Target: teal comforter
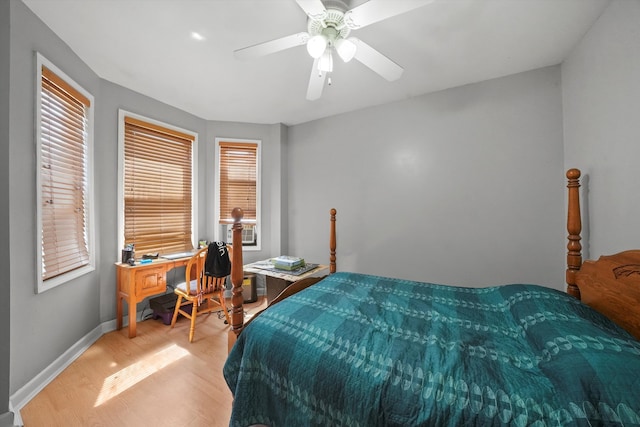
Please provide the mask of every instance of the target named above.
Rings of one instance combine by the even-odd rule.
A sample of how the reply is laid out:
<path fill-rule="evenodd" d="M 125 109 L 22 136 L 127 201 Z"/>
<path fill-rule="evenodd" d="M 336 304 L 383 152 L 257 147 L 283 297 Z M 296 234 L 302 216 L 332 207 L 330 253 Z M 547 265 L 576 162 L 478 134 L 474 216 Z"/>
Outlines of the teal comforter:
<path fill-rule="evenodd" d="M 243 331 L 224 365 L 224 376 L 235 398 L 230 425 L 243 427 L 258 423 L 273 426 L 479 426 L 640 425 L 640 342 L 585 305 L 561 292 L 535 285 L 509 285 L 484 288 L 461 288 L 349 273 L 336 273 L 263 312 Z"/>

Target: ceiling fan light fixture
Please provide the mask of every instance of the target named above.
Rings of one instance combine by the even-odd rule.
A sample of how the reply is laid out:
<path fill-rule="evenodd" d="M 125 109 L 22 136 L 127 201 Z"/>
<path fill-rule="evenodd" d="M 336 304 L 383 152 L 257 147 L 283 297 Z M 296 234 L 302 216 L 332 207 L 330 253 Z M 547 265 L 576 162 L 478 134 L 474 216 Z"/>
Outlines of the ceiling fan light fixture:
<path fill-rule="evenodd" d="M 346 63 L 350 61 L 355 56 L 357 48 L 356 44 L 350 39 L 345 39 L 341 38 L 341 39 L 336 40 L 335 45 L 336 50 L 341 59 Z"/>
<path fill-rule="evenodd" d="M 315 59 L 320 58 L 326 50 L 327 44 L 328 44 L 328 40 L 324 35 L 320 34 L 309 38 L 307 45 L 307 50 L 311 57 Z"/>
<path fill-rule="evenodd" d="M 333 71 L 333 59 L 331 51 L 331 49 L 326 49 L 325 51 L 319 59 L 318 63 L 318 67 L 319 71 L 329 73 Z"/>
<path fill-rule="evenodd" d="M 294 0 L 307 15 L 307 31 L 294 34 L 233 51 L 236 58 L 241 59 L 263 56 L 301 45 L 306 45 L 309 55 L 314 58 L 307 93 L 307 100 L 315 100 L 321 96 L 322 88 L 327 80 L 331 82 L 329 74 L 333 72 L 333 48 L 345 63 L 355 59 L 386 80 L 394 81 L 400 78 L 403 72 L 403 68 L 368 44 L 358 38 L 349 36 L 352 30 L 367 26 L 419 8 L 435 0 Z"/>

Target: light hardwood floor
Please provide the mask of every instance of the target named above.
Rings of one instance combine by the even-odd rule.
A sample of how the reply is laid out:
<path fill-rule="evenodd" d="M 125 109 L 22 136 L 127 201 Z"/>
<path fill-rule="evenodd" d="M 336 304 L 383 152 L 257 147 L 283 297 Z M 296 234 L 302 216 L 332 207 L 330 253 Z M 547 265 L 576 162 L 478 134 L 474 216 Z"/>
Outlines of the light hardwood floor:
<path fill-rule="evenodd" d="M 25 427 L 84 427 L 88 426 L 105 427 L 139 426 L 204 427 L 229 426 L 232 397 L 221 372 L 227 355 L 227 335 L 229 328 L 215 313 L 199 317 L 193 343 L 188 342 L 189 321 L 181 316 L 173 330 L 160 320 L 150 319 L 137 323 L 137 336 L 129 340 L 126 328 L 105 334 L 38 394 L 20 411 Z M 245 305 L 246 314 L 250 315 L 267 305 L 262 296 L 256 303 Z"/>

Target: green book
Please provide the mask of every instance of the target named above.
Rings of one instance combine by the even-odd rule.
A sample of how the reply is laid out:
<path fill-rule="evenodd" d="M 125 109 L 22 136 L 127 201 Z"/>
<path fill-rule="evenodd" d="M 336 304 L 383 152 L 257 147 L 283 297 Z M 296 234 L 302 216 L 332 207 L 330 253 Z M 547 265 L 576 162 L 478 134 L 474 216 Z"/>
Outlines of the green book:
<path fill-rule="evenodd" d="M 304 259 L 298 257 L 286 256 L 283 255 L 278 257 L 273 260 L 274 268 L 290 271 L 303 267 L 305 263 Z"/>

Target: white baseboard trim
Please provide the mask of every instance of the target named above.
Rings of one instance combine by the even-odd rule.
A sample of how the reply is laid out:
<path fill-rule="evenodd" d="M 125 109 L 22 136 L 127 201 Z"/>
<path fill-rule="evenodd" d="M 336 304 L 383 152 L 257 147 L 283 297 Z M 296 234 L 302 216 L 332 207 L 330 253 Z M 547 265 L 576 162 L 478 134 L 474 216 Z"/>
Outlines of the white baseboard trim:
<path fill-rule="evenodd" d="M 20 410 L 33 398 L 94 343 L 103 335 L 116 329 L 116 319 L 110 321 L 104 322 L 88 333 L 67 350 L 46 368 L 26 384 L 9 397 L 9 411 L 13 413 L 13 426 L 22 426 L 23 422 L 21 417 Z M 123 325 L 128 325 L 128 317 L 123 318 Z"/>

